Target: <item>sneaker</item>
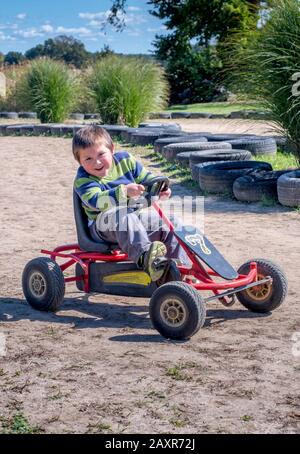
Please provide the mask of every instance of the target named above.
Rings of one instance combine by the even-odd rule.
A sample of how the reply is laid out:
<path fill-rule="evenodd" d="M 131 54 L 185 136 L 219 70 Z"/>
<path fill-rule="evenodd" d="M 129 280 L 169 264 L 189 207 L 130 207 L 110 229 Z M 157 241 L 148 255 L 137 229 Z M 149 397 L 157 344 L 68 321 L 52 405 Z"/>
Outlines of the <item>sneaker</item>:
<path fill-rule="evenodd" d="M 161 278 L 165 270 L 165 264 L 167 263 L 167 259 L 165 257 L 167 250 L 166 246 L 162 242 L 158 241 L 154 241 L 151 245 L 149 250 L 144 254 L 143 263 L 144 270 L 148 273 L 152 281 L 156 281 Z"/>

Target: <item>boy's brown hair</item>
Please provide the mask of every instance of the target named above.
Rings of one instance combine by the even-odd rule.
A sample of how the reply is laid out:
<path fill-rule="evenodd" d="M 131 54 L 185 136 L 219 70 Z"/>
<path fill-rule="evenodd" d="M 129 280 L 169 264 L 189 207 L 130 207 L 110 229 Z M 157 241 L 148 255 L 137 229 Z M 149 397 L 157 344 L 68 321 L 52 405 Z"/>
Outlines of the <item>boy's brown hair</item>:
<path fill-rule="evenodd" d="M 73 138 L 72 144 L 72 148 L 73 154 L 75 159 L 80 163 L 80 158 L 79 154 L 81 149 L 85 149 L 92 146 L 96 144 L 102 143 L 106 145 L 112 152 L 113 148 L 113 142 L 108 132 L 103 128 L 97 125 L 91 125 L 82 128 L 78 130 L 75 134 Z"/>

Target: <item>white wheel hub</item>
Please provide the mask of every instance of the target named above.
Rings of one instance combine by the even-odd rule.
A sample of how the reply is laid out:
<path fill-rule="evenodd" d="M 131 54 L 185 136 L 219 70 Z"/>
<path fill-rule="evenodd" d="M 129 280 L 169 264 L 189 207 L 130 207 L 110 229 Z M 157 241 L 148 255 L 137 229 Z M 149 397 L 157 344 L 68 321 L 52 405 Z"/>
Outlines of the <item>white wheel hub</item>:
<path fill-rule="evenodd" d="M 172 297 L 174 298 L 169 298 L 164 301 L 161 305 L 160 311 L 160 315 L 162 319 L 168 326 L 177 328 L 183 325 L 187 318 L 187 310 L 185 304 L 180 299 Z"/>
<path fill-rule="evenodd" d="M 42 273 L 38 272 L 39 271 L 36 271 L 32 272 L 29 278 L 29 287 L 30 291 L 35 298 L 43 298 L 46 293 L 47 288 L 47 284 L 45 278 Z"/>

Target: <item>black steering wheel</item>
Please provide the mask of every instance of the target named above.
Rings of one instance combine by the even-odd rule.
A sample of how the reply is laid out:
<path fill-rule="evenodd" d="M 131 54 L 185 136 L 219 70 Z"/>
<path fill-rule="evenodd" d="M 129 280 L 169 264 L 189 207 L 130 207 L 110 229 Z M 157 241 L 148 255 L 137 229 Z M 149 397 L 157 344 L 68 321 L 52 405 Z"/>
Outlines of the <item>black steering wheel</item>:
<path fill-rule="evenodd" d="M 128 205 L 131 209 L 136 210 L 147 207 L 151 206 L 154 197 L 158 197 L 161 192 L 167 190 L 169 186 L 169 180 L 167 177 L 158 176 L 142 184 L 146 189 L 143 194 L 137 199 L 133 200 L 129 200 Z"/>
<path fill-rule="evenodd" d="M 159 176 L 154 178 L 147 182 L 143 183 L 146 189 L 143 195 L 143 196 L 147 201 L 149 206 L 151 205 L 151 201 L 152 197 L 157 197 L 162 192 L 167 190 L 169 186 L 169 179 L 163 176 Z"/>

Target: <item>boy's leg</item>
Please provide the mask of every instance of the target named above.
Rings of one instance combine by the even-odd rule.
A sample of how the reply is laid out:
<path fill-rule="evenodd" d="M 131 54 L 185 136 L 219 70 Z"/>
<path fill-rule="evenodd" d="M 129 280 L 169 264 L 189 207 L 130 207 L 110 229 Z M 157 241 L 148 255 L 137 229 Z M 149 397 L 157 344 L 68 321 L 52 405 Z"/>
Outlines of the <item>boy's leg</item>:
<path fill-rule="evenodd" d="M 149 249 L 151 244 L 146 230 L 135 213 L 136 212 L 130 212 L 126 209 L 114 208 L 98 215 L 96 222 L 96 229 L 99 234 L 105 241 L 116 242 L 120 247 L 120 249 L 128 254 L 129 259 L 137 263 L 141 254 Z"/>
<path fill-rule="evenodd" d="M 128 211 L 127 208 L 114 208 L 103 213 L 98 216 L 96 222 L 96 230 L 104 240 L 118 243 L 120 249 L 128 254 L 129 259 L 144 267 L 154 281 L 160 278 L 164 271 L 164 267 L 157 269 L 155 266 L 155 260 L 165 256 L 167 250 L 165 246 L 162 242 L 153 240 L 149 238 L 145 227 L 135 212 Z"/>
<path fill-rule="evenodd" d="M 178 242 L 176 237 L 172 231 L 164 224 L 162 220 L 154 209 L 148 210 L 142 210 L 139 214 L 139 218 L 141 222 L 145 227 L 150 241 L 160 241 L 164 243 L 167 248 L 167 258 L 179 260 L 183 265 L 187 266 L 191 266 L 191 262 L 184 250 Z M 170 220 L 177 229 L 180 229 L 181 223 L 177 217 L 173 215 L 170 215 Z"/>

